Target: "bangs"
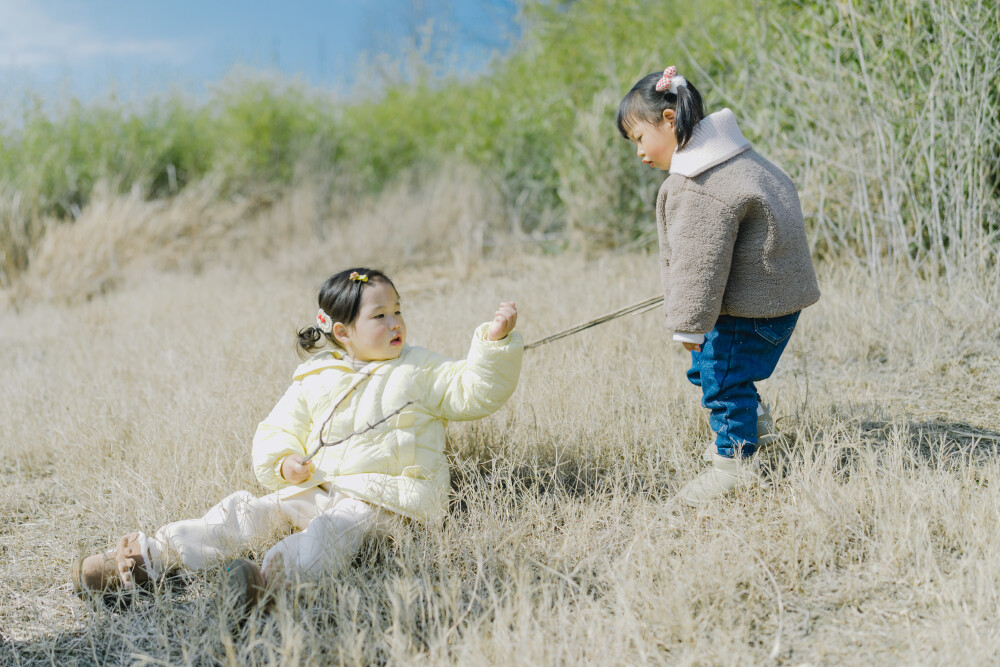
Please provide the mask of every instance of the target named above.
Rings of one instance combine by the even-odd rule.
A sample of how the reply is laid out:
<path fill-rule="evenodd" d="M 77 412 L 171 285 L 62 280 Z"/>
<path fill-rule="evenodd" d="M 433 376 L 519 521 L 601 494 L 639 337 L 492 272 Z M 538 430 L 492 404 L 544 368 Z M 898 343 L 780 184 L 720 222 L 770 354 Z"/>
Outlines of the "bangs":
<path fill-rule="evenodd" d="M 622 100 L 617 113 L 616 124 L 621 135 L 626 139 L 631 140 L 630 131 L 640 122 L 649 122 L 653 124 L 654 120 L 649 119 L 647 110 L 634 89 Z"/>

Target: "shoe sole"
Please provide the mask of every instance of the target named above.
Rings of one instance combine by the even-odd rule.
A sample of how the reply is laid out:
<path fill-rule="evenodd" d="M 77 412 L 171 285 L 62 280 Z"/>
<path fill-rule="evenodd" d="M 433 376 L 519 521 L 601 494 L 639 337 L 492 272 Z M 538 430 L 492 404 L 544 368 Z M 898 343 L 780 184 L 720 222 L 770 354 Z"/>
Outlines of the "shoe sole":
<path fill-rule="evenodd" d="M 86 590 L 83 584 L 82 577 L 83 558 L 78 556 L 72 560 L 70 569 L 71 581 L 74 587 L 74 592 L 78 595 L 83 594 Z"/>

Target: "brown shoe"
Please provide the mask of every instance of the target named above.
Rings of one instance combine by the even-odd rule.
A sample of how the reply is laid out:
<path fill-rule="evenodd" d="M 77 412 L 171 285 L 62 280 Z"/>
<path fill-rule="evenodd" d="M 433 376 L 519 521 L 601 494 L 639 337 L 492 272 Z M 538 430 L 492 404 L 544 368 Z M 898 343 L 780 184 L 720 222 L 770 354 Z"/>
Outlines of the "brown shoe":
<path fill-rule="evenodd" d="M 122 588 L 128 589 L 149 580 L 137 533 L 130 533 L 122 538 L 115 548 L 83 558 L 75 558 L 71 567 L 71 578 L 77 593 L 103 593 Z"/>
<path fill-rule="evenodd" d="M 228 606 L 235 611 L 238 617 L 243 618 L 250 615 L 265 593 L 265 581 L 258 566 L 251 560 L 244 558 L 237 558 L 224 565 L 221 586 L 221 600 Z"/>

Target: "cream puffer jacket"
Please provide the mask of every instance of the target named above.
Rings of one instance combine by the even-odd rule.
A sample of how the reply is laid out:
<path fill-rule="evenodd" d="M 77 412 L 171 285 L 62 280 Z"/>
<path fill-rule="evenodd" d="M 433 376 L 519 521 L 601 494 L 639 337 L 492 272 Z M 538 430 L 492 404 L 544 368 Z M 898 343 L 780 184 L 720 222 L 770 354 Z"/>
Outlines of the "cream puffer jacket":
<path fill-rule="evenodd" d="M 480 419 L 498 410 L 514 391 L 519 377 L 523 347 L 521 336 L 515 331 L 500 341 L 485 340 L 489 322 L 476 329 L 467 360 L 451 360 L 420 347 L 405 347 L 398 359 L 372 362 L 356 371 L 337 349 L 319 351 L 295 370 L 292 385 L 257 429 L 253 442 L 254 474 L 264 486 L 286 498 L 327 482 L 349 495 L 421 522 L 436 521 L 446 513 L 450 476 L 444 451 L 446 421 Z M 306 455 L 319 443 L 321 427 L 324 443 L 334 442 L 358 432 L 339 445 L 321 448 L 314 458 L 315 472 L 307 481 L 294 486 L 280 475 L 281 462 L 290 454 Z M 360 432 L 402 408 L 399 413 L 364 433 Z"/>

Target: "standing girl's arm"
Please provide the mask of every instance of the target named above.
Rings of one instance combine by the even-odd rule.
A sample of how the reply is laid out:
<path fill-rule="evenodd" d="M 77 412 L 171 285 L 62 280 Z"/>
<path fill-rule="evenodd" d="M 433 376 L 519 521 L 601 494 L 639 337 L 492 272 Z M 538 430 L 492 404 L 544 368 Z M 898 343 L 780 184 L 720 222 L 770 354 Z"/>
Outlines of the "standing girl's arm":
<path fill-rule="evenodd" d="M 665 269 L 664 283 L 670 287 L 666 307 L 668 328 L 678 332 L 691 333 L 705 333 L 712 329 L 721 311 L 723 297 L 729 277 L 735 243 L 739 229 L 739 212 L 729 204 L 689 186 L 668 196 L 663 217 L 670 221 L 665 232 L 671 252 L 669 267 Z"/>

